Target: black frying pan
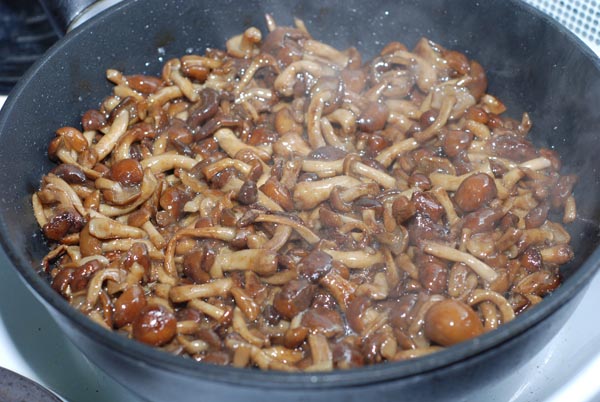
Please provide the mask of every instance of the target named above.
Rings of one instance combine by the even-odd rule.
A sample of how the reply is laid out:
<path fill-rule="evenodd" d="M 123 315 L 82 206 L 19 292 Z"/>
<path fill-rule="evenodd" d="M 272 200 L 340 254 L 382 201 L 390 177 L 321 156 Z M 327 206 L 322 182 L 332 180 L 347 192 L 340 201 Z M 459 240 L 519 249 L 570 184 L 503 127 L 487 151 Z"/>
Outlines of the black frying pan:
<path fill-rule="evenodd" d="M 549 341 L 576 306 L 578 298 L 599 264 L 600 180 L 598 156 L 600 152 L 600 64 L 591 51 L 569 33 L 527 5 L 517 1 L 431 0 L 336 1 L 332 0 L 288 1 L 256 0 L 208 2 L 177 0 L 142 0 L 122 3 L 71 32 L 28 72 L 9 97 L 0 117 L 0 238 L 7 255 L 36 296 L 42 300 L 65 333 L 89 359 L 132 390 L 152 400 L 230 400 L 261 401 L 267 398 L 291 400 L 466 400 L 470 390 L 498 378 L 529 359 Z M 103 77 L 106 69 L 157 74 L 163 61 L 190 51 L 202 53 L 206 47 L 223 47 L 226 39 L 253 24 L 265 30 L 263 14 L 272 13 L 280 24 L 290 24 L 294 15 L 303 19 L 314 37 L 341 48 L 356 44 L 366 57 L 376 54 L 387 41 L 398 40 L 412 46 L 421 35 L 463 52 L 481 62 L 488 74 L 491 93 L 503 100 L 515 117 L 528 110 L 534 122 L 533 136 L 538 144 L 555 148 L 562 154 L 566 170 L 580 175 L 576 193 L 580 218 L 569 228 L 574 238 L 575 259 L 563 269 L 564 285 L 535 308 L 493 332 L 438 353 L 416 360 L 327 373 L 291 374 L 206 365 L 163 353 L 100 328 L 66 304 L 35 271 L 41 258 L 47 251 L 31 211 L 30 198 L 42 175 L 52 167 L 46 156 L 46 146 L 57 126 L 76 125 L 82 112 L 97 105 L 112 87 Z"/>

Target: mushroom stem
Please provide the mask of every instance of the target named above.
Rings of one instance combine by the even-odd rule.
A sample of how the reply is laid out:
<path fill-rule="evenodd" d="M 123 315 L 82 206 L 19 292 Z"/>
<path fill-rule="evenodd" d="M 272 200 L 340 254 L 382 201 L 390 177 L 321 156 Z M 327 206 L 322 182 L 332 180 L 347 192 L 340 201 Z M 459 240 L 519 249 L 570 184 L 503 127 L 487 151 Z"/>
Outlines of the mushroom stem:
<path fill-rule="evenodd" d="M 236 169 L 246 177 L 248 177 L 252 170 L 251 166 L 237 159 L 227 158 L 223 158 L 203 168 L 202 172 L 206 177 L 209 181 L 213 178 L 215 174 L 227 168 L 232 167 Z"/>
<path fill-rule="evenodd" d="M 42 227 L 48 223 L 48 220 L 44 212 L 42 203 L 41 202 L 37 194 L 38 193 L 34 193 L 32 197 L 32 203 L 34 214 L 39 226 Z"/>
<path fill-rule="evenodd" d="M 322 202 L 328 199 L 333 189 L 338 186 L 347 188 L 356 186 L 360 184 L 360 181 L 352 177 L 343 175 L 322 180 L 309 182 L 302 182 L 298 183 L 295 189 L 293 197 L 297 208 L 303 210 L 312 209 Z"/>
<path fill-rule="evenodd" d="M 507 323 L 516 317 L 513 309 L 509 302 L 503 296 L 498 293 L 491 290 L 474 289 L 470 295 L 467 301 L 469 305 L 473 306 L 480 303 L 487 301 L 491 302 L 497 306 L 503 318 L 503 323 Z"/>
<path fill-rule="evenodd" d="M 356 130 L 356 115 L 351 111 L 347 109 L 343 108 L 339 108 L 334 111 L 326 116 L 325 118 L 331 126 L 331 122 L 339 124 L 342 132 L 344 136 L 349 136 L 353 134 Z"/>
<path fill-rule="evenodd" d="M 240 334 L 246 341 L 253 345 L 258 347 L 262 347 L 265 343 L 265 339 L 257 336 L 251 332 L 248 328 L 242 312 L 239 307 L 235 307 L 233 311 L 233 319 L 232 324 L 233 330 Z"/>
<path fill-rule="evenodd" d="M 431 346 L 423 348 L 413 349 L 401 350 L 396 353 L 392 360 L 395 361 L 399 361 L 412 359 L 425 356 L 426 356 L 444 349 L 439 346 Z"/>
<path fill-rule="evenodd" d="M 566 244 L 560 244 L 544 248 L 539 250 L 543 261 L 548 264 L 565 264 L 573 258 L 574 254 L 570 246 Z"/>
<path fill-rule="evenodd" d="M 294 132 L 287 132 L 275 143 L 273 149 L 276 154 L 283 157 L 290 158 L 294 155 L 299 156 L 307 156 L 312 150 L 303 138 L 298 134 Z"/>
<path fill-rule="evenodd" d="M 321 76 L 330 71 L 323 71 L 326 70 L 330 70 L 316 62 L 305 60 L 299 60 L 301 61 L 296 61 L 290 64 L 279 74 L 274 83 L 275 89 L 283 96 L 293 96 L 293 89 L 297 79 L 297 74 L 305 72 L 316 78 Z"/>
<path fill-rule="evenodd" d="M 386 61 L 389 63 L 400 64 L 409 67 L 416 68 L 417 82 L 418 87 L 425 93 L 429 93 L 437 81 L 437 74 L 432 63 L 417 55 L 404 50 L 398 50 L 386 57 Z"/>
<path fill-rule="evenodd" d="M 145 202 L 152 196 L 158 185 L 158 182 L 154 175 L 150 169 L 145 169 L 143 179 L 140 190 L 140 195 L 134 202 L 129 205 L 121 207 L 107 205 L 103 203 L 99 207 L 99 212 L 103 215 L 111 217 L 123 215 L 133 211 Z"/>
<path fill-rule="evenodd" d="M 213 136 L 217 141 L 219 145 L 231 158 L 235 158 L 240 151 L 248 150 L 256 155 L 265 162 L 268 162 L 271 158 L 271 151 L 267 148 L 261 148 L 249 145 L 240 140 L 231 129 L 226 128 L 222 128 L 215 132 Z"/>
<path fill-rule="evenodd" d="M 264 207 L 268 210 L 278 212 L 283 212 L 283 208 L 276 202 L 259 189 L 257 194 L 258 200 L 258 204 Z M 244 182 L 236 177 L 231 177 L 227 183 L 220 189 L 223 191 L 232 191 L 237 194 L 240 190 Z"/>
<path fill-rule="evenodd" d="M 439 187 L 435 187 L 431 192 L 442 206 L 445 210 L 448 221 L 451 226 L 454 226 L 460 219 L 457 214 L 453 204 L 450 198 L 447 193 L 444 189 Z"/>
<path fill-rule="evenodd" d="M 165 86 L 154 93 L 148 96 L 147 101 L 149 105 L 153 105 L 162 106 L 167 102 L 174 99 L 180 98 L 183 94 L 181 90 L 178 86 Z"/>
<path fill-rule="evenodd" d="M 436 257 L 455 262 L 461 262 L 467 265 L 476 273 L 487 282 L 490 283 L 497 279 L 498 275 L 491 267 L 473 256 L 465 252 L 462 252 L 451 247 L 432 242 L 424 241 L 423 251 Z"/>
<path fill-rule="evenodd" d="M 159 249 L 164 248 L 167 244 L 164 238 L 156 228 L 150 221 L 146 221 L 141 227 L 147 234 L 149 238 L 155 246 Z"/>
<path fill-rule="evenodd" d="M 311 230 L 303 224 L 289 218 L 283 216 L 277 215 L 262 214 L 255 218 L 255 222 L 268 222 L 288 226 L 295 230 L 300 236 L 310 244 L 318 243 L 322 239 Z"/>
<path fill-rule="evenodd" d="M 146 233 L 144 230 L 131 226 L 122 224 L 114 220 L 107 218 L 94 218 L 89 221 L 88 226 L 89 233 L 99 239 L 106 239 L 127 238 L 140 239 L 146 237 Z"/>
<path fill-rule="evenodd" d="M 365 196 L 371 196 L 375 195 L 379 193 L 379 187 L 374 183 L 361 183 L 360 185 L 347 188 L 339 192 L 339 196 L 340 200 L 346 203 L 350 203 L 358 198 Z"/>
<path fill-rule="evenodd" d="M 226 314 L 226 311 L 223 309 L 206 302 L 199 299 L 193 299 L 188 302 L 187 306 L 197 310 L 218 321 L 221 321 Z"/>
<path fill-rule="evenodd" d="M 507 191 L 511 191 L 516 184 L 526 175 L 521 168 L 516 168 L 511 170 L 504 174 L 501 180 L 503 186 Z"/>
<path fill-rule="evenodd" d="M 235 300 L 236 304 L 244 314 L 248 320 L 252 321 L 256 320 L 256 319 L 261 312 L 261 307 L 257 304 L 249 293 L 245 290 L 239 287 L 234 287 L 231 289 L 231 293 Z"/>
<path fill-rule="evenodd" d="M 333 47 L 319 41 L 310 39 L 305 41 L 304 46 L 304 51 L 309 54 L 313 54 L 321 57 L 333 63 L 341 70 L 347 66 L 348 60 L 348 56 L 347 56 L 338 50 Z"/>
<path fill-rule="evenodd" d="M 153 245 L 149 240 L 145 239 L 116 239 L 102 243 L 102 253 L 108 253 L 116 251 L 124 252 L 128 251 L 137 243 L 144 243 L 148 250 L 148 253 L 151 258 L 155 260 L 161 260 L 164 258 L 164 254 Z"/>
<path fill-rule="evenodd" d="M 180 71 L 181 63 L 177 58 L 172 60 L 167 63 L 171 65 L 171 69 L 170 78 L 173 82 L 190 101 L 195 102 L 199 101 L 199 94 L 196 92 L 192 83 L 189 79 L 183 76 Z"/>
<path fill-rule="evenodd" d="M 378 272 L 374 277 L 372 283 L 366 283 L 362 284 L 357 288 L 356 293 L 357 296 L 363 296 L 368 297 L 374 300 L 383 300 L 388 297 L 389 289 L 388 280 L 387 282 L 386 274 L 382 272 Z"/>
<path fill-rule="evenodd" d="M 302 170 L 306 172 L 312 173 L 316 173 L 320 177 L 333 177 L 343 172 L 344 160 L 340 159 L 331 161 L 324 160 L 304 159 L 302 162 Z"/>
<path fill-rule="evenodd" d="M 325 104 L 332 96 L 331 91 L 324 91 L 322 92 L 318 92 L 313 95 L 309 104 L 305 119 L 306 121 L 308 141 L 312 148 L 314 149 L 322 147 L 326 145 L 326 143 L 321 132 L 320 120 L 322 116 Z"/>
<path fill-rule="evenodd" d="M 320 118 L 320 127 L 322 135 L 326 143 L 330 146 L 337 147 L 335 148 L 343 149 L 347 150 L 348 148 L 347 144 L 342 141 L 336 134 L 330 120 L 324 117 Z"/>
<path fill-rule="evenodd" d="M 98 179 L 96 178 L 102 177 L 100 173 L 86 166 L 84 166 L 77 162 L 76 156 L 72 155 L 76 152 L 70 151 L 64 148 L 60 148 L 56 153 L 56 156 L 62 163 L 75 165 L 84 172 L 87 177 L 93 180 Z"/>
<path fill-rule="evenodd" d="M 346 311 L 353 297 L 357 287 L 357 285 L 352 282 L 345 279 L 340 275 L 332 270 L 320 279 L 319 284 L 325 288 L 336 300 L 342 311 Z"/>
<path fill-rule="evenodd" d="M 354 251 L 343 251 L 328 249 L 322 250 L 331 256 L 334 260 L 342 263 L 349 268 L 354 269 L 362 269 L 371 268 L 373 265 L 383 263 L 385 262 L 384 256 L 380 252 L 370 253 L 362 250 Z"/>
<path fill-rule="evenodd" d="M 290 226 L 284 225 L 278 225 L 271 239 L 266 242 L 262 244 L 261 248 L 276 252 L 284 246 L 289 239 L 291 235 L 293 230 Z"/>
<path fill-rule="evenodd" d="M 143 130 L 137 127 L 135 127 L 127 131 L 127 132 L 119 141 L 116 145 L 113 151 L 112 158 L 115 161 L 119 161 L 125 159 L 131 158 L 131 146 L 135 141 L 139 141 L 143 138 L 145 134 Z"/>
<path fill-rule="evenodd" d="M 574 222 L 577 217 L 577 211 L 576 202 L 575 198 L 571 195 L 565 200 L 564 208 L 564 212 L 562 221 L 566 224 Z"/>
<path fill-rule="evenodd" d="M 485 124 L 472 120 L 467 120 L 464 127 L 467 130 L 473 133 L 477 137 L 482 140 L 487 140 L 491 138 L 491 133 L 489 129 Z"/>
<path fill-rule="evenodd" d="M 83 216 L 86 216 L 88 213 L 87 209 L 84 207 L 82 201 L 74 190 L 69 184 L 59 177 L 53 174 L 49 174 L 45 176 L 44 180 L 46 183 L 46 188 L 59 191 L 66 196 L 65 201 L 69 203 L 75 210 Z"/>
<path fill-rule="evenodd" d="M 190 171 L 201 160 L 192 158 L 182 155 L 168 153 L 162 154 L 153 156 L 146 158 L 141 161 L 142 168 L 145 169 L 149 168 L 152 173 L 156 174 L 171 170 L 178 168 Z"/>
<path fill-rule="evenodd" d="M 86 304 L 89 308 L 93 308 L 96 304 L 102 290 L 102 285 L 106 280 L 110 279 L 116 282 L 120 282 L 122 278 L 122 271 L 116 268 L 107 268 L 99 271 L 95 273 L 93 277 L 91 278 L 87 288 Z"/>
<path fill-rule="evenodd" d="M 215 260 L 209 272 L 213 278 L 219 278 L 223 277 L 223 272 L 241 270 L 249 270 L 261 275 L 271 275 L 277 271 L 277 253 L 262 249 L 246 249 L 232 252 L 227 250 L 222 250 L 215 258 Z"/>
<path fill-rule="evenodd" d="M 349 167 L 352 173 L 365 177 L 379 184 L 383 187 L 387 189 L 391 189 L 397 187 L 396 179 L 390 175 L 383 171 L 372 167 L 365 164 L 356 160 L 352 160 Z"/>
<path fill-rule="evenodd" d="M 329 370 L 333 369 L 333 360 L 331 351 L 326 337 L 322 334 L 318 333 L 312 333 L 308 335 L 308 342 L 310 347 L 313 364 L 306 369 L 308 371 L 316 371 Z"/>
<path fill-rule="evenodd" d="M 136 101 L 140 102 L 144 100 L 144 96 L 132 89 L 128 86 L 124 85 L 118 85 L 113 88 L 113 93 L 117 96 L 121 98 L 130 97 L 135 99 Z"/>
<path fill-rule="evenodd" d="M 269 67 L 273 68 L 276 73 L 279 73 L 279 68 L 276 61 L 273 57 L 268 54 L 263 53 L 258 57 L 253 58 L 251 64 L 245 71 L 243 75 L 236 86 L 234 92 L 235 97 L 237 98 L 240 96 L 241 92 L 251 81 L 258 70 L 265 67 Z"/>
<path fill-rule="evenodd" d="M 539 158 L 532 159 L 519 164 L 519 167 L 536 171 L 538 170 L 542 170 L 548 168 L 552 166 L 552 162 L 548 159 L 544 157 L 537 157 Z"/>
<path fill-rule="evenodd" d="M 375 159 L 385 167 L 389 167 L 396 158 L 401 155 L 413 150 L 417 149 L 419 146 L 419 142 L 413 138 L 409 138 L 398 142 L 381 151 Z"/>
<path fill-rule="evenodd" d="M 191 228 L 181 229 L 175 233 L 169 241 L 166 248 L 164 261 L 165 271 L 172 276 L 176 277 L 177 273 L 174 261 L 174 256 L 177 243 L 181 238 L 187 237 L 210 238 L 229 242 L 234 239 L 237 231 L 233 228 L 218 226 L 211 226 L 213 227 Z"/>
<path fill-rule="evenodd" d="M 423 131 L 415 133 L 414 136 L 415 139 L 420 142 L 425 142 L 429 140 L 435 136 L 444 125 L 446 125 L 452 111 L 452 109 L 456 103 L 456 98 L 453 96 L 446 96 L 444 98 L 438 115 L 434 122 Z"/>
<path fill-rule="evenodd" d="M 94 146 L 94 150 L 98 158 L 97 161 L 102 161 L 112 150 L 120 139 L 126 132 L 129 122 L 129 112 L 126 110 L 122 110 L 116 117 L 111 126 L 109 132 L 100 139 Z"/>
<path fill-rule="evenodd" d="M 455 192 L 459 187 L 462 182 L 469 177 L 475 173 L 473 172 L 469 172 L 459 176 L 448 174 L 436 172 L 432 172 L 429 176 L 432 186 L 441 188 L 447 191 Z"/>
<path fill-rule="evenodd" d="M 169 291 L 169 298 L 174 302 L 185 302 L 194 299 L 213 297 L 226 295 L 229 292 L 233 285 L 233 280 L 230 278 L 224 278 L 222 279 L 215 279 L 207 283 L 194 285 L 181 285 L 172 287 Z"/>
<path fill-rule="evenodd" d="M 104 199 L 114 205 L 124 205 L 133 202 L 140 194 L 139 188 L 130 186 L 126 187 L 122 186 L 119 182 L 108 179 L 104 177 L 99 177 L 94 183 L 97 190 L 103 191 Z"/>

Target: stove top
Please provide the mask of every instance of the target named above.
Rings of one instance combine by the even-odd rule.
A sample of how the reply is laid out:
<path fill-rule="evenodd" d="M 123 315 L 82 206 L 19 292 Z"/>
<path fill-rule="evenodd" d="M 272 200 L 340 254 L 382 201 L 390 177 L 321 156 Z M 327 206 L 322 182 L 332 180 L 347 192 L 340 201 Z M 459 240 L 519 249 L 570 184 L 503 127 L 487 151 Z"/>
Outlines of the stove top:
<path fill-rule="evenodd" d="M 52 390 L 66 401 L 86 401 L 90 402 L 119 401 L 137 402 L 142 401 L 90 363 L 63 335 L 43 306 L 33 297 L 14 271 L 9 268 L 9 261 L 0 249 L 0 365 L 32 379 Z M 600 401 L 600 324 L 595 320 L 600 302 L 600 273 L 593 279 L 575 312 L 549 344 L 525 365 L 517 369 L 509 376 L 472 394 L 463 396 L 465 401 L 532 402 L 577 402 Z M 600 29 L 598 25 L 600 1 L 528 0 L 533 4 L 545 10 L 579 35 L 596 53 L 600 55 Z M 7 0 L 0 1 L 0 21 L 2 8 Z M 0 96 L 0 108 L 6 97 Z"/>
<path fill-rule="evenodd" d="M 36 60 L 58 39 L 43 11 L 37 0 L 1 0 L 0 5 L 0 94 L 7 94 L 28 67 Z"/>

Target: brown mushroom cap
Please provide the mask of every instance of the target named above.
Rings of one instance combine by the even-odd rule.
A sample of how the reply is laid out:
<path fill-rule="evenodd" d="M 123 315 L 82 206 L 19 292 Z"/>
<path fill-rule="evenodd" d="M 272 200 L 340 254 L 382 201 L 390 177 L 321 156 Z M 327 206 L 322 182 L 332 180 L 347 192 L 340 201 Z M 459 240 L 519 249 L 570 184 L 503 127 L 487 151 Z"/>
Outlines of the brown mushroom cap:
<path fill-rule="evenodd" d="M 303 22 L 295 19 L 295 27 L 280 27 L 267 15 L 267 35 L 252 27 L 226 41 L 224 48 L 167 60 L 159 77 L 107 70 L 106 78 L 116 86 L 99 107 L 85 112 L 78 127 L 60 127 L 48 148 L 49 157 L 59 164 L 42 179 L 41 187 L 32 197 L 33 214 L 53 248 L 42 262 L 54 290 L 98 324 L 145 343 L 199 361 L 285 371 L 322 371 L 416 358 L 476 337 L 509 321 L 560 285 L 560 266 L 573 258 L 569 232 L 553 218 L 562 213 L 563 224 L 576 220 L 575 175 L 561 175 L 557 152 L 536 148 L 529 136 L 535 129 L 527 112 L 518 120 L 507 117 L 504 102 L 485 92 L 488 82 L 482 67 L 461 53 L 423 38 L 412 48 L 395 41 L 369 61 L 355 48 L 337 49 L 312 37 Z"/>

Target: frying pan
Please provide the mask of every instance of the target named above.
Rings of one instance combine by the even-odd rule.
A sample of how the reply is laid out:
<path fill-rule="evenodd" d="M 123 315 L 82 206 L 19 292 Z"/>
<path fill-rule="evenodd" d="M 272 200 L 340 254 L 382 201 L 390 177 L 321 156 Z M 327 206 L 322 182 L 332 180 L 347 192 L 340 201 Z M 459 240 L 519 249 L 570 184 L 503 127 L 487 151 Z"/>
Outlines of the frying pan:
<path fill-rule="evenodd" d="M 35 64 L 12 92 L 0 116 L 0 241 L 13 265 L 36 296 L 42 301 L 69 339 L 94 363 L 128 388 L 150 400 L 204 401 L 242 399 L 246 401 L 281 400 L 468 400 L 469 391 L 503 376 L 529 359 L 551 339 L 575 307 L 599 263 L 600 223 L 600 134 L 600 63 L 589 49 L 566 30 L 524 3 L 515 1 L 437 0 L 350 0 L 343 2 L 332 0 L 232 0 L 213 2 L 178 0 L 133 0 L 114 6 L 69 33 Z M 387 41 L 398 40 L 412 47 L 422 35 L 479 61 L 488 72 L 489 92 L 503 100 L 514 118 L 528 110 L 534 123 L 533 138 L 538 145 L 554 148 L 562 155 L 565 171 L 580 175 L 575 191 L 580 218 L 568 228 L 572 234 L 575 259 L 561 270 L 565 283 L 536 307 L 497 330 L 438 353 L 415 360 L 326 373 L 283 373 L 207 365 L 164 353 L 102 329 L 67 304 L 51 288 L 36 268 L 47 250 L 32 213 L 29 199 L 43 174 L 53 167 L 46 157 L 46 147 L 57 127 L 78 124 L 80 113 L 97 105 L 112 88 L 103 77 L 107 67 L 131 73 L 158 74 L 163 61 L 191 52 L 202 53 L 206 47 L 223 47 L 226 39 L 252 25 L 265 30 L 264 13 L 271 13 L 280 24 L 290 24 L 294 15 L 304 20 L 313 36 L 342 49 L 355 44 L 366 58 L 374 56 Z"/>

